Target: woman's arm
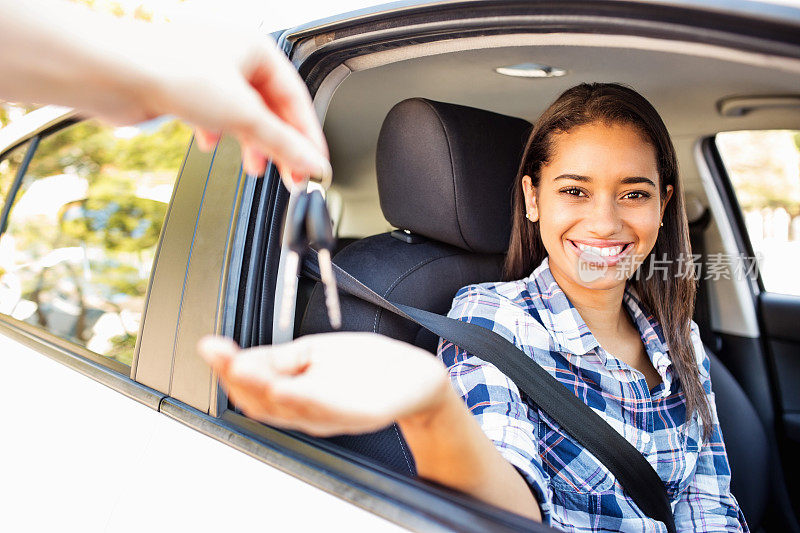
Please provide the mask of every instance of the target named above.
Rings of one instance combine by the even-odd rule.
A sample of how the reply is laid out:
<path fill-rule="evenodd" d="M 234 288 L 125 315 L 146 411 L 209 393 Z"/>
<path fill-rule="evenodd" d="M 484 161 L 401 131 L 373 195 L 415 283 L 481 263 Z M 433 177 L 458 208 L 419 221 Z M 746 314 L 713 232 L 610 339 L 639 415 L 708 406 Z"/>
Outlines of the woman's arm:
<path fill-rule="evenodd" d="M 541 521 L 541 513 L 535 497 L 522 477 L 498 451 L 450 385 L 447 372 L 439 361 L 421 349 L 386 337 L 367 333 L 335 333 L 307 336 L 287 344 L 241 350 L 230 340 L 210 337 L 200 341 L 199 351 L 214 369 L 232 401 L 249 416 L 269 424 L 321 436 L 365 433 L 380 429 L 397 420 L 415 459 L 419 476 L 455 489 L 502 508 Z"/>
<path fill-rule="evenodd" d="M 437 406 L 402 418 L 397 421 L 415 459 L 418 475 L 468 494 L 478 499 L 541 522 L 542 515 L 537 501 L 524 479 L 498 451 L 493 443 L 487 438 L 474 418 L 454 391 L 448 388 Z"/>

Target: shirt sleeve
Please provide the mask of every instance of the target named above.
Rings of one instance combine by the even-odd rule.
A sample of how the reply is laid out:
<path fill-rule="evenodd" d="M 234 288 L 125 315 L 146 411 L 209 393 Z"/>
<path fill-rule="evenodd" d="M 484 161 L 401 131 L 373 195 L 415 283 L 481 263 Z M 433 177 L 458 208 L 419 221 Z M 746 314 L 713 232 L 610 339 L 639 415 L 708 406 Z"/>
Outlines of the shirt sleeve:
<path fill-rule="evenodd" d="M 520 472 L 534 494 L 540 506 L 543 522 L 550 525 L 552 494 L 548 490 L 549 479 L 543 468 L 539 454 L 536 433 L 535 411 L 530 412 L 514 383 L 493 365 L 461 349 L 450 342 L 440 338 L 437 355 L 448 368 L 452 386 L 462 398 L 485 433 L 505 459 Z M 468 286 L 458 292 L 448 316 L 491 329 L 516 344 L 513 330 L 497 320 L 499 313 L 514 311 L 511 307 L 503 307 L 503 297 L 476 286 Z"/>
<path fill-rule="evenodd" d="M 696 323 L 692 322 L 692 330 L 691 335 L 700 373 L 701 382 L 709 402 L 712 421 L 712 431 L 709 440 L 702 442 L 694 477 L 680 496 L 674 510 L 677 531 L 731 532 L 736 531 L 748 532 L 749 528 L 735 498 L 730 491 L 731 472 L 723 438 L 720 428 L 710 377 L 710 361 L 705 352 Z"/>

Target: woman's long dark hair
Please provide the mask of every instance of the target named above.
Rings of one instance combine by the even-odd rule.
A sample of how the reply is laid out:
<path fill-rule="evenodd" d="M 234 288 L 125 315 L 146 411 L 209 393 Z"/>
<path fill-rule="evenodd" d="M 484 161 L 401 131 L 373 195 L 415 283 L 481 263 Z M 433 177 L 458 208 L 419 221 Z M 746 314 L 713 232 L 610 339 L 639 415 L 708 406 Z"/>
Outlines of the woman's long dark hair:
<path fill-rule="evenodd" d="M 513 197 L 512 231 L 504 269 L 504 280 L 515 280 L 527 276 L 547 255 L 540 236 L 539 224 L 527 221 L 522 182 L 523 175 L 530 176 L 534 186 L 538 186 L 541 169 L 551 158 L 554 135 L 567 132 L 576 127 L 595 122 L 633 125 L 647 137 L 655 149 L 662 199 L 668 185 L 672 186 L 673 194 L 664 211 L 663 223 L 652 252 L 639 267 L 641 275 L 648 272 L 654 256 L 659 262 L 658 276 L 635 275 L 628 281 L 637 292 L 646 309 L 653 314 L 660 325 L 669 349 L 674 368 L 685 395 L 687 421 L 696 410 L 702 419 L 706 439 L 711 433 L 710 407 L 699 378 L 699 371 L 690 336 L 690 321 L 693 312 L 696 290 L 694 272 L 690 261 L 691 251 L 687 220 L 675 151 L 665 125 L 654 107 L 642 96 L 628 87 L 610 83 L 584 83 L 567 90 L 542 114 L 532 129 L 515 182 Z M 661 270 L 666 258 L 666 273 Z"/>

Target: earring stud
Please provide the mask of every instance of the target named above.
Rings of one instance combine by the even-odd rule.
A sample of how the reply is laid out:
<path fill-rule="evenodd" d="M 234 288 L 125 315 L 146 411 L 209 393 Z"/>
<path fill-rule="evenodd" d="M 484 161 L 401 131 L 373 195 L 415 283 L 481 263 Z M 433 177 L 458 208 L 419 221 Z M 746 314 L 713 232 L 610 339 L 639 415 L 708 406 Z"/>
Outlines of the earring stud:
<path fill-rule="evenodd" d="M 663 220 L 660 224 L 661 227 L 663 227 L 664 223 L 663 225 Z"/>
<path fill-rule="evenodd" d="M 528 213 L 526 213 L 526 219 L 530 220 L 530 214 Z"/>

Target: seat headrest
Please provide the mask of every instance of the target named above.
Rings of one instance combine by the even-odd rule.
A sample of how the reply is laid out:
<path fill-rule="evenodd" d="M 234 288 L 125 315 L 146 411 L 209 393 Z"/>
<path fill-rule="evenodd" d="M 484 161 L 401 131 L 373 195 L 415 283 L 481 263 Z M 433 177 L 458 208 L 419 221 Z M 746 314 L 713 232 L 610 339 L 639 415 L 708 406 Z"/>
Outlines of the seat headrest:
<path fill-rule="evenodd" d="M 511 221 L 511 203 L 513 184 L 532 125 L 527 121 L 474 108 L 413 97 L 396 104 L 385 118 L 378 138 L 376 162 L 380 203 L 385 217 L 393 226 L 477 253 L 506 253 Z"/>

